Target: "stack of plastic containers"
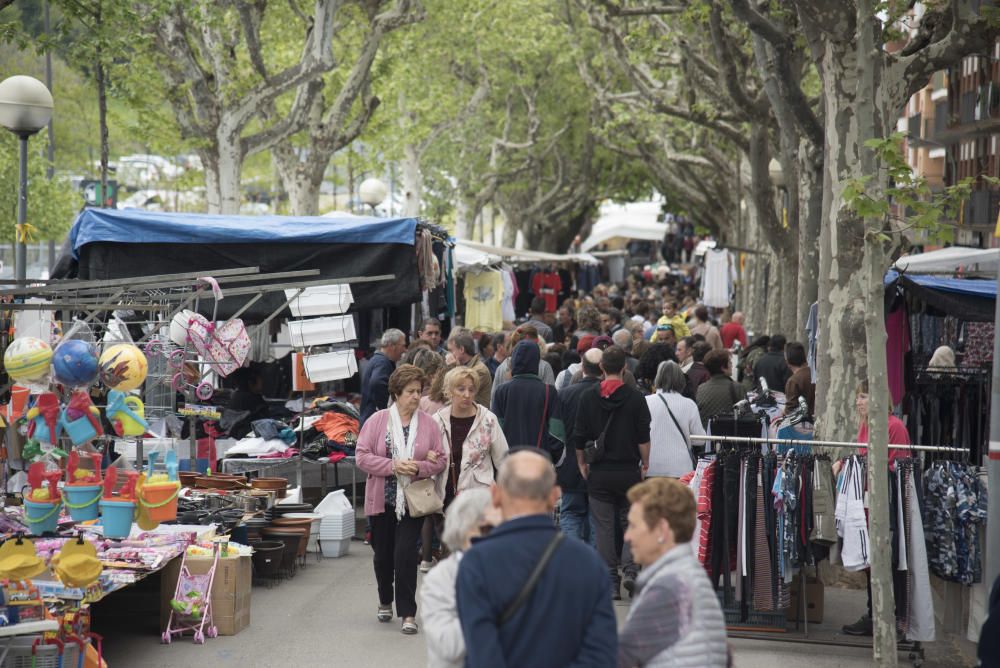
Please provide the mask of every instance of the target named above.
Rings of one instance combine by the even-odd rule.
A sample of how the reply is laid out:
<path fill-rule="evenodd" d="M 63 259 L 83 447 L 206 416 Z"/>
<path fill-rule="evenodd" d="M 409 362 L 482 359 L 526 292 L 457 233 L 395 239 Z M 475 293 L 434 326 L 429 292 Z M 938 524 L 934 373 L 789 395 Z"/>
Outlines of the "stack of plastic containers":
<path fill-rule="evenodd" d="M 338 490 L 331 493 L 315 508 L 314 513 L 321 515 L 319 542 L 321 552 L 324 557 L 340 557 L 347 554 L 355 529 L 355 516 L 354 511 L 343 490 Z"/>

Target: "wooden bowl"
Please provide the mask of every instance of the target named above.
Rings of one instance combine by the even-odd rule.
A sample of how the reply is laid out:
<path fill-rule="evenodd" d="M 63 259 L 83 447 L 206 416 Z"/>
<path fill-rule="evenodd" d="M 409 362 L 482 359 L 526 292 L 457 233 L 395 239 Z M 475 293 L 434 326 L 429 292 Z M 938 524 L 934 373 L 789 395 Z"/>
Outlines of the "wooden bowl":
<path fill-rule="evenodd" d="M 313 520 L 310 518 L 295 518 L 279 517 L 271 520 L 271 526 L 277 528 L 292 527 L 299 528 L 305 528 L 309 532 L 311 531 L 311 527 Z"/>
<path fill-rule="evenodd" d="M 201 477 L 198 473 L 194 472 L 179 472 L 178 474 L 180 482 L 183 487 L 195 487 L 197 478 Z"/>
<path fill-rule="evenodd" d="M 275 477 L 273 478 L 256 478 L 251 481 L 251 488 L 266 491 L 274 491 L 279 498 L 284 498 L 287 490 L 288 482 L 287 478 Z"/>
<path fill-rule="evenodd" d="M 198 476 L 195 480 L 196 487 L 207 489 L 233 490 L 238 489 L 243 489 L 247 486 L 238 479 L 226 478 L 215 476 Z"/>

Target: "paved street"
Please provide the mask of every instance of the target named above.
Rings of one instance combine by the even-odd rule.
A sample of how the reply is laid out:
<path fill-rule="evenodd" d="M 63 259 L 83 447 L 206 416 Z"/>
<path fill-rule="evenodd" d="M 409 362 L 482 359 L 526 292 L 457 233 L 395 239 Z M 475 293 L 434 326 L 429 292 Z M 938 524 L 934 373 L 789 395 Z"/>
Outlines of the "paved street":
<path fill-rule="evenodd" d="M 121 618 L 102 630 L 108 637 L 107 655 L 111 668 L 161 668 L 199 665 L 220 668 L 252 666 L 257 668 L 328 665 L 345 666 L 424 666 L 426 657 L 424 636 L 406 637 L 399 633 L 397 624 L 385 625 L 375 622 L 375 586 L 369 547 L 354 541 L 348 557 L 312 562 L 294 578 L 270 589 L 260 586 L 254 587 L 251 626 L 238 635 L 208 640 L 205 646 L 194 645 L 188 638 L 162 647 L 152 626 L 138 627 Z M 737 668 L 769 668 L 803 666 L 814 668 L 847 668 L 871 666 L 870 650 L 768 641 L 732 639 Z M 827 590 L 825 623 L 812 630 L 817 637 L 836 638 L 835 629 L 846 621 L 853 621 L 864 606 L 864 591 Z M 946 661 L 938 655 L 932 662 L 930 654 L 926 665 L 969 665 Z M 617 605 L 618 616 L 624 618 L 628 602 Z M 907 656 L 900 654 L 902 666 Z"/>

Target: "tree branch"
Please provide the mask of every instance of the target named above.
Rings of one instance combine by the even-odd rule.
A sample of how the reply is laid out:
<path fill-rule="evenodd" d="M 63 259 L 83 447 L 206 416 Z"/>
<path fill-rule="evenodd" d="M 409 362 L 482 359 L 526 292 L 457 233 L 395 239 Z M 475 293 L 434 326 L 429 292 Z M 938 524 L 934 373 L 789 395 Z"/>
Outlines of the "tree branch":
<path fill-rule="evenodd" d="M 905 81 L 905 88 L 898 94 L 904 101 L 923 87 L 934 72 L 952 65 L 963 57 L 990 48 L 1000 36 L 1000 26 L 993 25 L 983 16 L 968 8 L 967 3 L 955 1 L 952 5 L 952 17 L 950 29 L 945 36 L 902 58 L 890 66 L 896 76 L 901 76 L 900 81 Z"/>
<path fill-rule="evenodd" d="M 674 15 L 682 13 L 686 10 L 683 6 L 665 5 L 657 5 L 645 7 L 622 7 L 615 3 L 608 0 L 598 0 L 598 3 L 604 6 L 609 15 L 619 17 Z"/>
<path fill-rule="evenodd" d="M 784 27 L 773 22 L 752 7 L 748 0 L 730 0 L 730 5 L 735 16 L 746 24 L 751 30 L 776 46 L 787 44 L 790 38 Z"/>

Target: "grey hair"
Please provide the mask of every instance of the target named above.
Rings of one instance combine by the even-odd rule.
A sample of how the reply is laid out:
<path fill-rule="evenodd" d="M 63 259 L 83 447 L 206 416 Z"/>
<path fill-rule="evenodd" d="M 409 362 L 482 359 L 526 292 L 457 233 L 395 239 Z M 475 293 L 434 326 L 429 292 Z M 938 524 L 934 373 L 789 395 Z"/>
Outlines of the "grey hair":
<path fill-rule="evenodd" d="M 546 501 L 556 483 L 556 472 L 551 460 L 548 456 L 535 449 L 524 449 L 506 457 L 500 465 L 497 477 L 497 484 L 511 497 L 516 499 L 536 501 Z M 529 477 L 524 475 L 522 471 L 517 469 L 518 463 L 525 456 L 532 456 L 541 458 L 545 463 L 542 475 L 537 477 Z"/>
<path fill-rule="evenodd" d="M 444 360 L 440 354 L 428 348 L 420 347 L 406 354 L 410 355 L 409 362 L 424 371 L 430 381 L 444 365 Z"/>
<path fill-rule="evenodd" d="M 486 511 L 492 503 L 492 498 L 488 489 L 482 488 L 472 488 L 464 491 L 457 495 L 446 511 L 442 540 L 451 551 L 461 550 L 464 546 L 467 535 L 480 525 Z"/>
<path fill-rule="evenodd" d="M 683 371 L 679 365 L 672 360 L 667 360 L 660 363 L 657 368 L 654 384 L 657 389 L 661 389 L 668 392 L 683 392 L 687 384 L 687 379 Z"/>
<path fill-rule="evenodd" d="M 399 343 L 405 343 L 405 333 L 398 329 L 392 328 L 386 330 L 382 335 L 380 341 L 380 347 L 383 348 Z"/>
<path fill-rule="evenodd" d="M 461 333 L 450 337 L 450 341 L 455 347 L 464 351 L 466 355 L 472 356 L 476 355 L 475 342 L 471 334 Z"/>
<path fill-rule="evenodd" d="M 633 340 L 631 332 L 626 329 L 622 329 L 615 332 L 612 336 L 614 345 L 621 347 L 624 351 L 629 352 L 631 349 Z"/>

